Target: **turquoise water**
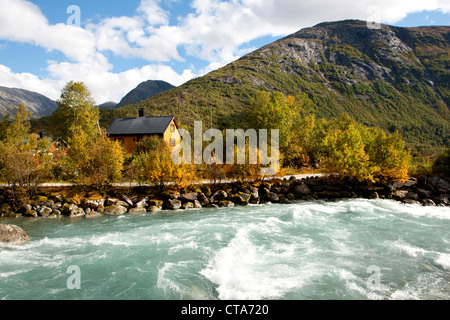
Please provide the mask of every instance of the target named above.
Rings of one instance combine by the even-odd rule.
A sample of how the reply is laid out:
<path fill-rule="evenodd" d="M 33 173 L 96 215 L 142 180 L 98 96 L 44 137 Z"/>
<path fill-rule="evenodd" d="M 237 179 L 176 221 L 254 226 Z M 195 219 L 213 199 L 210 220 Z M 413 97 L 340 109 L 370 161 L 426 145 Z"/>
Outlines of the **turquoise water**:
<path fill-rule="evenodd" d="M 349 200 L 337 202 L 301 202 L 290 205 L 271 205 L 169 212 L 78 220 L 24 219 L 4 220 L 0 222 L 17 224 L 27 232 L 32 240 L 21 246 L 0 245 L 0 298 L 8 300 L 23 299 L 230 299 L 238 300 L 287 299 L 450 299 L 450 208 L 412 206 L 386 200 Z M 79 283 L 79 289 L 69 289 L 73 283 Z M 73 272 L 74 265 L 79 271 Z"/>

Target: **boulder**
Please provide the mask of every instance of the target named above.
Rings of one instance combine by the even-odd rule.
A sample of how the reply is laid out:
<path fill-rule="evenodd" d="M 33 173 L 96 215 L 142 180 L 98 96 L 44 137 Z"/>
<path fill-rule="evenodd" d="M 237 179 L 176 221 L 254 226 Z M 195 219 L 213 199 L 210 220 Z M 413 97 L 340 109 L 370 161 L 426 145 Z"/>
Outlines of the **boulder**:
<path fill-rule="evenodd" d="M 225 191 L 221 190 L 215 192 L 211 199 L 211 202 L 218 202 L 222 201 L 226 199 L 228 195 Z"/>
<path fill-rule="evenodd" d="M 250 195 L 251 196 L 250 199 L 249 203 L 254 204 L 258 204 L 260 203 L 260 199 L 259 190 L 256 188 L 252 188 Z"/>
<path fill-rule="evenodd" d="M 416 178 L 412 177 L 410 178 L 404 183 L 403 187 L 410 187 L 414 186 L 418 184 L 418 180 Z"/>
<path fill-rule="evenodd" d="M 439 196 L 434 198 L 434 202 L 437 204 L 449 205 L 449 197 L 446 195 L 441 195 Z"/>
<path fill-rule="evenodd" d="M 44 206 L 42 207 L 41 207 L 39 211 L 39 215 L 43 217 L 47 217 L 50 216 L 53 212 L 53 210 L 51 208 Z"/>
<path fill-rule="evenodd" d="M 50 207 L 53 211 L 57 210 L 60 210 L 62 206 L 63 205 L 59 202 L 54 204 Z"/>
<path fill-rule="evenodd" d="M 294 194 L 296 198 L 301 198 L 305 196 L 310 195 L 312 192 L 309 187 L 305 184 L 296 184 L 292 189 L 292 193 Z"/>
<path fill-rule="evenodd" d="M 268 193 L 262 198 L 266 201 L 268 201 L 274 203 L 279 202 L 279 196 L 275 193 L 274 192 L 270 192 Z"/>
<path fill-rule="evenodd" d="M 52 213 L 46 218 L 60 218 L 61 216 L 61 212 L 58 210 L 52 210 Z"/>
<path fill-rule="evenodd" d="M 85 215 L 85 213 L 83 209 L 79 207 L 78 207 L 71 210 L 68 216 L 70 218 L 75 218 L 84 217 Z"/>
<path fill-rule="evenodd" d="M 369 197 L 369 199 L 379 199 L 379 194 L 377 192 L 373 192 Z"/>
<path fill-rule="evenodd" d="M 109 198 L 105 200 L 104 205 L 105 207 L 118 206 L 127 207 L 130 205 L 127 202 L 120 200 L 116 198 Z"/>
<path fill-rule="evenodd" d="M 429 199 L 424 199 L 422 202 L 423 205 L 428 206 L 436 206 L 435 202 L 433 200 Z"/>
<path fill-rule="evenodd" d="M 198 193 L 196 192 L 193 192 L 189 193 L 183 194 L 177 199 L 180 200 L 184 203 L 187 202 L 195 202 L 193 201 L 197 200 Z"/>
<path fill-rule="evenodd" d="M 260 190 L 264 189 L 268 189 L 270 191 L 272 187 L 272 184 L 268 182 L 264 182 L 260 184 L 259 188 Z"/>
<path fill-rule="evenodd" d="M 228 200 L 224 200 L 219 202 L 219 206 L 222 207 L 230 208 L 235 206 L 233 202 Z"/>
<path fill-rule="evenodd" d="M 162 194 L 164 198 L 174 200 L 178 199 L 180 196 L 179 192 L 167 191 L 169 192 L 165 192 Z"/>
<path fill-rule="evenodd" d="M 432 196 L 432 192 L 428 190 L 421 188 L 417 188 L 416 190 L 418 195 L 422 198 L 430 198 Z"/>
<path fill-rule="evenodd" d="M 230 197 L 229 196 L 229 200 L 233 202 L 234 204 L 242 206 L 247 206 L 249 203 L 251 196 L 251 195 L 246 193 L 242 193 L 240 194 L 236 194 Z"/>
<path fill-rule="evenodd" d="M 84 199 L 82 202 L 81 207 L 85 210 L 89 208 L 93 210 L 97 210 L 99 206 L 104 206 L 105 202 L 106 201 L 102 198 L 94 199 L 96 198 L 87 198 L 89 199 Z"/>
<path fill-rule="evenodd" d="M 290 204 L 294 203 L 290 200 L 286 198 L 282 198 L 284 199 L 281 199 L 279 203 L 284 204 Z"/>
<path fill-rule="evenodd" d="M 408 194 L 408 191 L 404 190 L 397 190 L 393 195 L 394 199 L 399 200 L 405 199 Z"/>
<path fill-rule="evenodd" d="M 102 214 L 101 213 L 96 211 L 89 208 L 85 210 L 85 218 L 94 218 L 102 216 Z"/>
<path fill-rule="evenodd" d="M 71 211 L 78 208 L 78 206 L 74 204 L 65 203 L 61 208 L 61 210 L 62 214 L 67 215 L 69 215 Z"/>
<path fill-rule="evenodd" d="M 203 193 L 198 193 L 197 197 L 197 201 L 199 201 L 202 206 L 204 206 L 208 205 L 210 201 L 209 200 L 207 196 Z"/>
<path fill-rule="evenodd" d="M 144 198 L 142 199 L 137 201 L 135 205 L 137 209 L 138 208 L 147 208 L 148 206 L 148 202 L 147 204 L 148 198 Z"/>
<path fill-rule="evenodd" d="M 14 245 L 21 244 L 27 241 L 29 238 L 25 231 L 21 228 L 15 225 L 7 224 L 0 224 L 0 242 L 1 242 Z"/>
<path fill-rule="evenodd" d="M 128 206 L 133 206 L 134 204 L 133 202 L 128 196 L 124 195 L 123 194 L 122 198 L 125 203 L 127 203 Z"/>
<path fill-rule="evenodd" d="M 148 212 L 153 213 L 157 213 L 162 211 L 162 207 L 160 206 L 156 206 L 152 205 L 154 206 L 149 206 L 148 208 Z"/>
<path fill-rule="evenodd" d="M 182 205 L 182 209 L 190 209 L 194 208 L 194 204 L 191 202 L 187 202 Z"/>
<path fill-rule="evenodd" d="M 37 218 L 38 216 L 38 215 L 37 211 L 33 210 L 27 210 L 24 214 L 23 212 L 23 216 L 28 217 Z"/>
<path fill-rule="evenodd" d="M 162 207 L 163 205 L 163 201 L 161 200 L 150 200 L 148 201 L 147 202 L 147 203 L 149 207 L 153 206 Z"/>
<path fill-rule="evenodd" d="M 414 200 L 417 201 L 419 200 L 419 196 L 418 194 L 413 192 L 409 192 L 406 197 L 408 199 Z"/>
<path fill-rule="evenodd" d="M 198 209 L 202 208 L 202 204 L 197 200 L 195 200 L 194 203 L 194 208 Z"/>
<path fill-rule="evenodd" d="M 441 178 L 437 177 L 431 177 L 428 179 L 428 183 L 432 185 L 434 188 L 447 191 L 450 191 L 450 183 L 447 181 Z"/>
<path fill-rule="evenodd" d="M 121 215 L 126 213 L 127 212 L 127 208 L 121 205 L 112 205 L 105 207 L 105 208 L 103 213 L 107 215 Z"/>
<path fill-rule="evenodd" d="M 147 212 L 146 208 L 142 207 L 137 207 L 135 208 L 129 209 L 128 213 L 129 212 L 131 214 L 142 214 Z"/>
<path fill-rule="evenodd" d="M 261 188 L 257 191 L 259 192 L 259 196 L 262 198 L 266 197 L 264 196 L 267 195 L 269 192 L 270 194 L 270 189 L 266 188 Z"/>
<path fill-rule="evenodd" d="M 177 210 L 181 208 L 182 204 L 183 203 L 179 200 L 175 199 L 169 199 L 164 202 L 164 209 L 171 210 Z"/>

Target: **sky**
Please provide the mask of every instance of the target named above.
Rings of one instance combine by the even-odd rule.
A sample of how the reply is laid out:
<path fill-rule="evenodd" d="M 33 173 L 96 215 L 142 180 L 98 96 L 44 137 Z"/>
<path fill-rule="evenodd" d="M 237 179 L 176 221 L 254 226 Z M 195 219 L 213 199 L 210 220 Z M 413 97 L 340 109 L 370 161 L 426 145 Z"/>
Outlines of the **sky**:
<path fill-rule="evenodd" d="M 177 86 L 221 67 L 263 46 L 306 27 L 310 27 L 322 22 L 349 19 L 359 19 L 406 27 L 437 25 L 450 25 L 450 0 L 338 0 L 130 0 L 126 1 L 110 0 L 0 0 L 0 86 L 19 88 L 37 92 L 56 100 L 65 84 L 71 80 L 84 82 L 90 90 L 98 104 L 110 101 L 119 102 L 121 98 L 143 81 L 152 80 L 163 80 Z"/>

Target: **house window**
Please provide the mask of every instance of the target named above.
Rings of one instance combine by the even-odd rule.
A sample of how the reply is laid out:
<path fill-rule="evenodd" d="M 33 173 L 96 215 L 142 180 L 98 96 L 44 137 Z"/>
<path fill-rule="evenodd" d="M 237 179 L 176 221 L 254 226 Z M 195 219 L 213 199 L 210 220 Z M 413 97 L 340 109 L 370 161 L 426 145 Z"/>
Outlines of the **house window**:
<path fill-rule="evenodd" d="M 170 127 L 170 131 L 173 132 L 175 131 L 175 125 L 171 124 Z"/>
<path fill-rule="evenodd" d="M 175 147 L 176 143 L 176 140 L 174 139 L 170 139 L 170 145 L 171 147 Z"/>

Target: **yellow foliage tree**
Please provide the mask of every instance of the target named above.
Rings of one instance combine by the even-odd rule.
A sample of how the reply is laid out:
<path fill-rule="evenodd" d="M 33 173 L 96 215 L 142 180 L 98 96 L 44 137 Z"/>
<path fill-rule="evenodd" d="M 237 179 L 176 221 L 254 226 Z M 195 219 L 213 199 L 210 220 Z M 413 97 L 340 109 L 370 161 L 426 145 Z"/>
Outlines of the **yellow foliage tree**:
<path fill-rule="evenodd" d="M 134 179 L 141 183 L 152 183 L 163 187 L 169 183 L 173 183 L 178 186 L 188 185 L 195 178 L 195 171 L 193 165 L 183 164 L 175 164 L 172 160 L 172 150 L 167 143 L 160 138 L 155 136 L 153 137 L 146 137 L 139 142 L 135 152 L 127 170 L 129 177 Z"/>
<path fill-rule="evenodd" d="M 34 136 L 29 133 L 30 127 L 30 114 L 22 103 L 18 109 L 18 113 L 13 121 L 5 126 L 2 141 L 0 141 L 0 175 L 2 179 L 10 185 L 14 193 L 22 195 L 23 192 L 31 196 L 35 193 L 37 187 L 52 175 L 50 167 L 51 161 L 49 156 L 45 151 L 49 145 L 49 140 L 37 140 Z"/>

